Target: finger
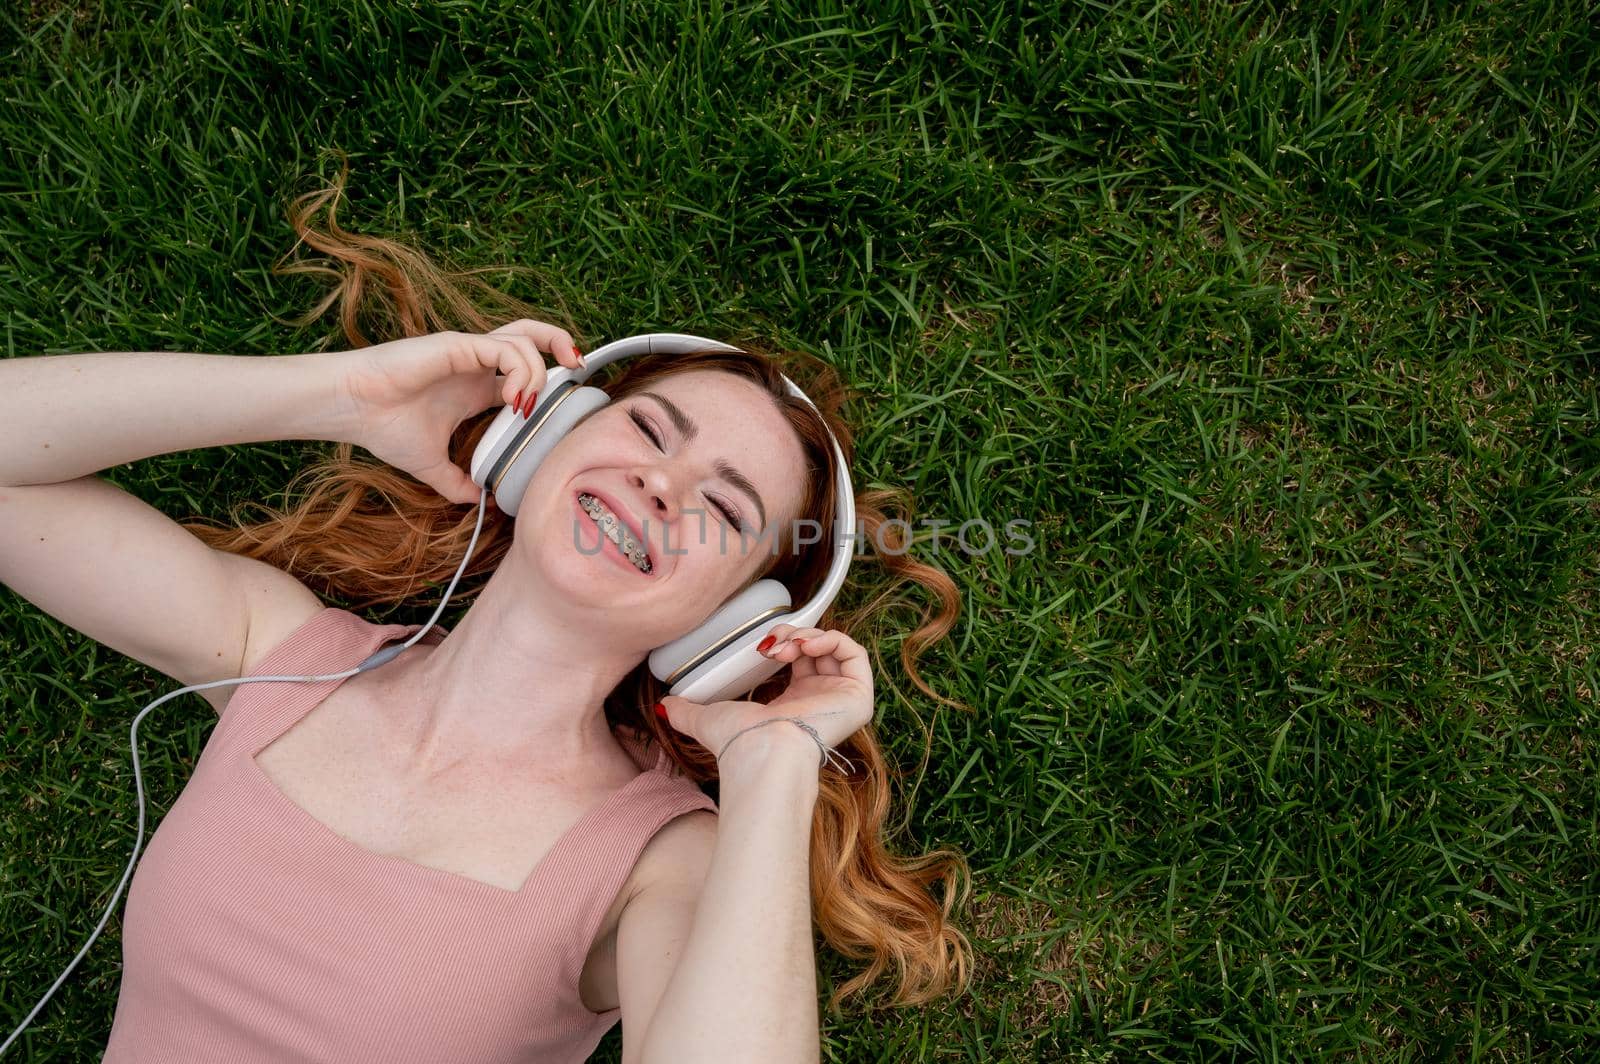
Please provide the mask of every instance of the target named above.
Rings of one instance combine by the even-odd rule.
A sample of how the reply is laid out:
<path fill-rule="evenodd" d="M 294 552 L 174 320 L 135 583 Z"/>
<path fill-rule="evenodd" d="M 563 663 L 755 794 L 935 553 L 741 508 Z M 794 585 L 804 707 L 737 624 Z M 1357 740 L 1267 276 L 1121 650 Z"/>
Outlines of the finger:
<path fill-rule="evenodd" d="M 475 368 L 498 369 L 507 379 L 501 391 L 508 406 L 519 392 L 543 389 L 546 377 L 541 359 L 530 365 L 528 357 L 510 337 L 485 334 L 461 333 L 462 343 L 452 348 L 452 356 L 458 351 L 464 351 L 472 364 L 465 365 L 452 358 L 452 367 L 457 372 L 467 372 Z"/>
<path fill-rule="evenodd" d="M 533 340 L 519 333 L 512 333 L 509 340 L 515 343 L 528 369 L 528 383 L 525 387 L 526 391 L 522 398 L 529 398 L 536 392 L 543 392 L 547 374 L 544 364 L 544 355 L 539 354 L 539 349 L 534 344 Z"/>
<path fill-rule="evenodd" d="M 692 736 L 697 734 L 696 728 L 700 721 L 700 715 L 706 711 L 706 706 L 675 695 L 665 694 L 660 697 L 659 701 L 666 711 L 665 722 L 679 733 Z"/>
<path fill-rule="evenodd" d="M 554 325 L 529 319 L 519 319 L 500 328 L 510 332 L 528 337 L 533 340 L 539 350 L 551 354 L 561 364 L 571 368 L 580 368 L 580 354 L 570 333 Z"/>
<path fill-rule="evenodd" d="M 783 634 L 765 651 L 768 656 L 790 661 L 799 657 L 799 649 L 795 641 L 823 635 L 822 629 L 807 627 L 797 627 L 789 625 L 778 626 L 789 630 Z"/>
<path fill-rule="evenodd" d="M 813 637 L 801 636 L 801 654 L 816 661 L 818 671 L 830 675 L 838 675 L 865 684 L 871 685 L 871 672 L 869 659 L 864 647 L 837 629 L 823 632 Z"/>
<path fill-rule="evenodd" d="M 817 667 L 814 659 L 802 655 L 789 663 L 790 677 L 791 682 L 806 680 L 817 675 Z"/>
<path fill-rule="evenodd" d="M 486 379 L 478 386 L 482 394 L 481 398 L 477 398 L 478 393 L 474 392 L 475 405 L 473 409 L 480 411 L 495 403 L 498 399 L 504 403 L 504 394 L 508 389 L 509 379 L 497 374 Z"/>
<path fill-rule="evenodd" d="M 453 462 L 444 461 L 419 472 L 418 478 L 445 498 L 457 504 L 477 504 L 483 490 L 468 474 Z"/>
<path fill-rule="evenodd" d="M 496 378 L 496 391 L 504 405 L 509 406 L 513 405 L 519 392 L 515 387 L 513 378 L 507 374 Z"/>
<path fill-rule="evenodd" d="M 815 660 L 802 652 L 802 643 L 807 633 L 816 630 L 804 628 L 796 628 L 787 641 L 780 642 L 770 649 L 767 656 L 775 660 L 789 663 L 791 680 L 807 678 L 816 674 Z"/>
<path fill-rule="evenodd" d="M 763 653 L 767 653 L 771 649 L 788 638 L 790 634 L 796 630 L 796 626 L 789 624 L 776 624 L 769 628 L 763 641 L 764 647 L 758 644 L 758 649 Z"/>
<path fill-rule="evenodd" d="M 524 336 L 535 342 L 541 350 L 549 350 L 553 341 L 566 333 L 555 326 L 531 319 L 518 319 L 507 323 L 493 330 L 493 334 L 503 334 Z"/>
<path fill-rule="evenodd" d="M 775 632 L 781 628 L 787 631 L 762 652 L 770 659 L 790 663 L 792 675 L 797 678 L 814 674 L 816 670 L 810 659 L 802 653 L 799 641 L 822 634 L 822 630 L 816 628 L 782 625 L 773 627 Z"/>
<path fill-rule="evenodd" d="M 526 371 L 523 384 L 517 394 L 523 395 L 525 402 L 534 392 L 543 390 L 543 383 L 547 376 L 547 372 L 543 358 L 531 337 L 521 333 L 509 332 L 504 334 L 506 339 L 516 347 Z"/>

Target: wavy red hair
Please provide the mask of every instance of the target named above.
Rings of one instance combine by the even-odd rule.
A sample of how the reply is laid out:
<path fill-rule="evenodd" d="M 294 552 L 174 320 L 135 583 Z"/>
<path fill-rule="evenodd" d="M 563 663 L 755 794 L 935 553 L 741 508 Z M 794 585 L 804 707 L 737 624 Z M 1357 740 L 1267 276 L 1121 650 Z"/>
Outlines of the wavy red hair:
<path fill-rule="evenodd" d="M 823 767 L 809 851 L 814 920 L 830 948 L 868 965 L 832 993 L 830 1011 L 893 969 L 892 1006 L 920 1005 L 966 989 L 971 971 L 971 944 L 950 918 L 970 898 L 970 874 L 964 857 L 946 848 L 910 857 L 890 852 L 884 832 L 891 805 L 891 772 L 870 724 L 837 746 L 852 770 Z M 235 509 L 227 526 L 192 520 L 183 526 L 215 548 L 266 561 L 294 574 L 319 593 L 363 607 L 398 604 L 451 580 L 476 525 L 476 506 L 456 505 L 394 467 L 355 457 L 352 444 L 339 443 L 332 456 L 301 471 L 288 489 L 304 488 L 303 499 L 286 511 L 264 507 L 262 520 L 244 521 Z M 399 241 L 351 233 L 335 218 L 349 168 L 346 162 L 333 186 L 296 197 L 287 210 L 299 240 L 273 271 L 327 276 L 334 288 L 295 325 L 312 324 L 337 302 L 342 333 L 352 348 L 450 329 L 485 333 L 516 318 L 553 319 L 477 278 L 484 270 L 450 271 Z M 800 512 L 831 528 L 836 504 L 829 429 L 849 460 L 854 436 L 840 414 L 846 391 L 829 365 L 801 353 L 772 351 L 752 341 L 732 340 L 740 352 L 706 351 L 627 358 L 603 381 L 607 393 L 617 400 L 668 374 L 711 368 L 754 381 L 769 393 L 801 441 L 813 473 Z M 876 549 L 857 557 L 883 566 L 895 579 L 873 600 L 845 615 L 831 608 L 817 626 L 863 632 L 907 582 L 921 586 L 938 604 L 901 644 L 900 663 L 916 687 L 938 703 L 969 708 L 935 693 L 916 669 L 916 658 L 948 633 L 960 612 L 956 586 L 945 572 L 910 557 L 904 533 L 883 508 L 907 503 L 903 491 L 884 489 L 857 494 L 858 523 Z M 716 780 L 715 756 L 648 712 L 665 689 L 642 662 L 604 701 L 607 720 L 660 744 L 689 777 L 702 784 Z M 491 574 L 510 546 L 514 519 L 490 507 L 457 594 L 468 599 L 478 591 L 471 578 Z M 799 604 L 818 587 L 829 561 L 825 550 L 777 550 L 762 574 L 785 583 Z M 452 459 L 464 469 L 498 406 L 460 424 L 449 445 Z M 764 702 L 783 688 L 784 672 L 747 697 Z M 286 261 L 303 242 L 332 262 Z M 815 410 L 783 388 L 785 374 L 817 405 Z M 312 221 L 326 207 L 326 221 L 319 229 Z M 584 349 L 578 329 L 565 326 Z"/>

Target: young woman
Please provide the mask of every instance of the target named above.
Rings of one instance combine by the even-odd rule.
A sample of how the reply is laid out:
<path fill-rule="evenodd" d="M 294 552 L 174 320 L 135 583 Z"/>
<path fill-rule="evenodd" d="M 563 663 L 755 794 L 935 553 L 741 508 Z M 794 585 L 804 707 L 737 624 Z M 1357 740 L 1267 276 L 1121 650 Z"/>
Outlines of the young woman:
<path fill-rule="evenodd" d="M 830 628 L 773 627 L 765 652 L 790 666 L 743 700 L 700 705 L 666 695 L 644 660 L 758 578 L 779 579 L 799 603 L 820 583 L 832 547 L 795 541 L 796 527 L 833 528 L 830 430 L 850 455 L 839 382 L 817 361 L 748 350 L 630 357 L 603 383 L 613 402 L 581 421 L 542 462 L 513 518 L 490 507 L 468 574 L 491 574 L 454 630 L 436 629 L 384 666 L 333 682 L 224 685 L 203 692 L 220 716 L 192 778 L 145 848 L 125 904 L 123 978 L 106 1061 L 161 1060 L 581 1061 L 620 1019 L 624 1062 L 819 1059 L 813 920 L 830 946 L 871 964 L 836 992 L 830 1007 L 894 969 L 893 1005 L 922 1004 L 965 986 L 970 945 L 948 917 L 966 897 L 964 861 L 946 850 L 904 859 L 886 851 L 887 769 L 872 732 L 874 685 L 867 651 L 844 631 L 876 608 Z M 526 408 L 545 379 L 545 354 L 570 367 L 581 357 L 570 331 L 523 316 L 497 328 L 462 290 L 513 302 L 392 242 L 343 234 L 334 218 L 340 186 L 296 200 L 290 215 L 303 240 L 341 261 L 339 297 L 350 350 L 268 358 L 164 353 L 53 356 L 0 363 L 0 579 L 53 617 L 187 685 L 247 675 L 319 675 L 345 670 L 421 626 L 374 623 L 319 598 L 319 591 L 367 605 L 418 601 L 456 570 L 473 529 L 480 492 L 465 467 L 500 401 Z M 335 458 L 306 471 L 312 488 L 298 509 L 234 528 L 175 522 L 94 472 L 171 451 L 278 439 L 335 440 Z M 914 656 L 950 629 L 958 602 L 948 576 L 909 558 L 880 508 L 892 492 L 858 498 L 857 518 L 888 569 L 937 593 L 944 610 L 906 639 L 901 660 L 920 689 Z M 582 548 L 580 532 L 597 501 L 663 550 L 628 554 Z M 380 286 L 384 325 L 402 337 L 372 346 L 359 330 L 363 293 Z M 818 740 L 781 717 L 806 719 L 848 762 L 819 765 Z M 331 198 L 326 233 L 307 222 Z M 786 373 L 817 406 L 786 394 Z M 441 329 L 446 310 L 466 331 Z M 357 444 L 384 464 L 355 460 Z"/>

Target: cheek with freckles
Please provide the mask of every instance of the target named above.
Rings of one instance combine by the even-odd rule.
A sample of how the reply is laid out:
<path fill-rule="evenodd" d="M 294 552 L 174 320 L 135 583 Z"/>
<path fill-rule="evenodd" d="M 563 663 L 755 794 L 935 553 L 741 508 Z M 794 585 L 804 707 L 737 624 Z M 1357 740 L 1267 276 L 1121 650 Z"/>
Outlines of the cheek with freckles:
<path fill-rule="evenodd" d="M 735 542 L 730 542 L 727 553 L 720 552 L 714 537 L 703 546 L 695 543 L 688 553 L 678 558 L 676 601 L 682 603 L 684 616 L 693 622 L 702 619 L 753 582 L 767 560 L 754 552 L 740 554 Z"/>

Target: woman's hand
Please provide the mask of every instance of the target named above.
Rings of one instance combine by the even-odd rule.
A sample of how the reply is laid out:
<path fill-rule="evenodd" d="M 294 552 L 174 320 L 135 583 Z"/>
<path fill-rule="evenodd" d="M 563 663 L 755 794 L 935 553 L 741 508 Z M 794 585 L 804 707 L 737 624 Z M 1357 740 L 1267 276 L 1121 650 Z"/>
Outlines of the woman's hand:
<path fill-rule="evenodd" d="M 448 455 L 449 440 L 459 424 L 500 400 L 509 406 L 520 394 L 526 404 L 545 385 L 546 372 L 541 350 L 554 356 L 560 364 L 577 369 L 580 356 L 569 333 L 553 325 L 523 318 L 484 334 L 445 331 L 333 354 L 338 370 L 339 415 L 355 426 L 352 440 L 385 462 L 415 477 L 454 503 L 476 503 L 483 491 Z"/>
<path fill-rule="evenodd" d="M 701 704 L 673 695 L 663 696 L 669 725 L 718 755 L 733 737 L 743 729 L 761 721 L 796 716 L 815 728 L 824 743 L 833 747 L 873 720 L 874 684 L 867 651 L 841 631 L 777 624 L 767 631 L 773 642 L 763 651 L 768 657 L 791 663 L 791 681 L 784 692 L 765 705 L 750 701 L 732 700 Z M 739 738 L 728 751 L 731 759 L 741 745 L 764 733 L 785 729 L 796 734 L 806 747 L 816 751 L 816 743 L 792 723 L 770 724 Z"/>

